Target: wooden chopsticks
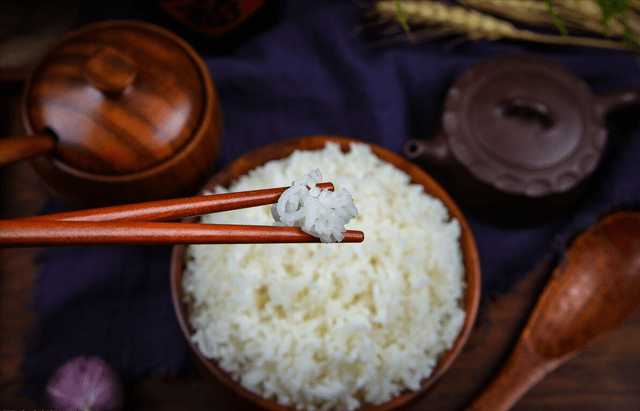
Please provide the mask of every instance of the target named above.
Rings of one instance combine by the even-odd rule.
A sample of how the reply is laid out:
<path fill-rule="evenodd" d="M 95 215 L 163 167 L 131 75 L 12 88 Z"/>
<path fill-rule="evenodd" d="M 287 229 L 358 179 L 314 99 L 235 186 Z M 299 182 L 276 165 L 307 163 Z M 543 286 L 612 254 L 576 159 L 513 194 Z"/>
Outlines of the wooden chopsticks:
<path fill-rule="evenodd" d="M 300 243 L 319 242 L 319 239 L 304 232 L 299 227 L 281 227 L 254 225 L 222 225 L 170 222 L 163 221 L 211 213 L 271 204 L 276 202 L 280 196 L 288 187 L 191 197 L 183 199 L 158 201 L 129 205 L 100 208 L 9 220 L 0 220 L 0 246 L 54 246 L 119 244 L 124 245 L 149 244 L 231 244 L 254 243 Z M 344 242 L 363 242 L 364 234 L 359 231 L 348 230 L 344 234 Z M 333 189 L 332 183 L 319 183 L 318 187 Z"/>
<path fill-rule="evenodd" d="M 116 244 L 125 245 L 148 244 L 226 244 L 261 243 L 302 243 L 319 242 L 318 238 L 305 233 L 299 227 L 277 227 L 254 225 L 221 225 L 186 223 L 140 222 L 121 222 L 117 221 L 101 222 L 82 222 L 52 221 L 45 225 L 38 221 L 31 221 L 26 220 L 4 221 L 0 222 L 0 246 L 59 246 L 82 245 L 103 245 Z M 361 242 L 364 237 L 360 231 L 346 231 L 343 242 Z"/>
<path fill-rule="evenodd" d="M 281 194 L 290 187 L 283 187 L 249 191 L 218 194 L 149 202 L 130 205 L 116 206 L 30 217 L 21 219 L 23 221 L 95 221 L 165 221 L 206 214 L 265 205 L 276 203 Z M 320 183 L 316 185 L 322 190 L 326 188 L 333 191 L 333 183 Z"/>

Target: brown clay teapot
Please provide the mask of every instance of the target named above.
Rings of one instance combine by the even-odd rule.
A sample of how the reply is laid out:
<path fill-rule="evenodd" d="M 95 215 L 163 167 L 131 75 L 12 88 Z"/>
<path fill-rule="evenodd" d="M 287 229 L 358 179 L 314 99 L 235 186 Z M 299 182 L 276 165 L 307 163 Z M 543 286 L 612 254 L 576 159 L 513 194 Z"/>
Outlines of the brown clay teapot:
<path fill-rule="evenodd" d="M 596 96 L 592 94 L 585 82 L 556 62 L 531 55 L 506 55 L 489 58 L 468 69 L 454 83 L 448 91 L 443 107 L 440 128 L 433 139 L 410 139 L 403 149 L 408 158 L 421 161 L 436 168 L 436 173 L 443 184 L 466 210 L 488 220 L 509 225 L 526 225 L 540 223 L 565 211 L 578 197 L 587 179 L 594 171 L 600 160 L 607 141 L 606 118 L 616 110 L 640 103 L 640 89 L 623 89 Z"/>
<path fill-rule="evenodd" d="M 189 44 L 169 31 L 154 25 L 137 21 L 107 21 L 86 26 L 68 34 L 43 56 L 32 72 L 25 86 L 21 106 L 23 125 L 28 135 L 0 138 L 0 164 L 30 158 L 37 174 L 58 197 L 73 206 L 101 206 L 154 200 L 194 194 L 212 169 L 219 152 L 222 128 L 222 113 L 216 91 L 205 64 Z"/>

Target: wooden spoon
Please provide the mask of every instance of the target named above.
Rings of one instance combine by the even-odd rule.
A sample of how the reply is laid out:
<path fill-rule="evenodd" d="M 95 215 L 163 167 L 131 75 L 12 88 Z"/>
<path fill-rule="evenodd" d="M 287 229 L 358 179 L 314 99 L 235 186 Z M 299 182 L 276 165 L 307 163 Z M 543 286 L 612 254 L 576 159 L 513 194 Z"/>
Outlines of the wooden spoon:
<path fill-rule="evenodd" d="M 520 397 L 550 372 L 613 329 L 640 306 L 640 212 L 619 212 L 606 217 L 577 237 L 545 287 L 514 349 L 498 374 L 472 403 L 467 407 L 466 411 L 496 411 L 507 410 L 517 402 Z"/>
<path fill-rule="evenodd" d="M 15 162 L 34 157 L 38 155 L 51 152 L 55 147 L 56 142 L 54 136 L 46 133 L 41 133 L 32 135 L 23 135 L 0 138 L 0 166 L 4 166 Z"/>

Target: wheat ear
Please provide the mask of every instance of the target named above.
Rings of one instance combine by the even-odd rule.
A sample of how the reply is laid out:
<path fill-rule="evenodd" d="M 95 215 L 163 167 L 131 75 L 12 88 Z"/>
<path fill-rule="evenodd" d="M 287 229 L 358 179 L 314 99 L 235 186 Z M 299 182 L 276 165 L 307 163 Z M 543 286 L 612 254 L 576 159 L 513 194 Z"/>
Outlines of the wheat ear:
<path fill-rule="evenodd" d="M 458 3 L 485 12 L 514 21 L 536 26 L 555 28 L 555 24 L 551 18 L 547 4 L 541 0 L 457 0 Z M 601 10 L 593 0 L 582 0 L 578 2 L 574 0 L 552 0 L 555 11 L 566 28 L 594 33 L 600 35 L 609 35 L 622 38 L 625 30 L 624 25 L 616 20 L 609 20 L 609 29 L 607 33 L 601 22 Z"/>
<path fill-rule="evenodd" d="M 516 28 L 512 23 L 475 10 L 459 6 L 455 6 L 433 1 L 405 0 L 400 3 L 407 23 L 413 27 L 428 27 L 428 37 L 439 37 L 451 35 L 463 35 L 470 40 L 484 39 L 493 41 L 503 39 L 518 40 L 550 44 L 571 45 L 639 51 L 637 46 L 613 40 L 573 36 L 559 36 L 543 34 Z M 396 0 L 380 0 L 375 3 L 372 13 L 379 19 L 388 23 L 397 23 Z"/>
<path fill-rule="evenodd" d="M 516 2 L 500 0 L 457 0 L 457 3 L 468 6 L 480 11 L 509 19 L 514 21 L 525 22 L 534 25 L 548 25 L 548 23 L 552 23 L 547 6 L 544 2 L 533 0 L 516 0 Z"/>

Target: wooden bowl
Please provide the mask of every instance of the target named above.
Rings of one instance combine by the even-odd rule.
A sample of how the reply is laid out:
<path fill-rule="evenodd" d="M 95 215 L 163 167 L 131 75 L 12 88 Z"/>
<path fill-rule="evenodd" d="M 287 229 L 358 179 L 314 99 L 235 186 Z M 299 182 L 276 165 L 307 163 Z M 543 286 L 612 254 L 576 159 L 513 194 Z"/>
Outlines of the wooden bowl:
<path fill-rule="evenodd" d="M 138 21 L 115 20 L 88 25 L 66 35 L 44 55 L 35 67 L 26 84 L 21 105 L 23 124 L 28 135 L 50 135 L 54 142 L 54 150 L 34 158 L 32 162 L 37 173 L 56 196 L 73 206 L 100 206 L 156 200 L 194 194 L 201 186 L 212 169 L 220 149 L 222 128 L 222 114 L 218 97 L 207 67 L 195 50 L 181 38 L 158 26 Z"/>
<path fill-rule="evenodd" d="M 461 231 L 460 243 L 464 261 L 466 286 L 463 304 L 466 316 L 463 326 L 451 349 L 445 352 L 439 360 L 431 376 L 423 381 L 419 390 L 405 392 L 385 403 L 360 409 L 370 411 L 387 411 L 401 409 L 414 401 L 428 390 L 449 368 L 462 349 L 472 329 L 476 316 L 480 299 L 480 274 L 479 259 L 473 235 L 459 208 L 441 186 L 420 168 L 408 160 L 384 148 L 369 143 L 374 154 L 408 174 L 412 182 L 423 185 L 426 193 L 441 200 L 449 211 L 451 217 L 460 221 Z M 180 245 L 173 248 L 170 276 L 172 299 L 179 327 L 197 366 L 206 375 L 260 408 L 273 411 L 293 411 L 294 409 L 280 405 L 271 400 L 267 400 L 247 390 L 235 381 L 212 360 L 203 356 L 191 338 L 195 331 L 188 320 L 187 307 L 183 300 L 182 291 L 182 279 L 186 246 Z M 327 141 L 338 142 L 344 151 L 348 151 L 350 142 L 364 142 L 348 138 L 327 136 L 310 136 L 281 141 L 256 149 L 242 156 L 215 175 L 202 190 L 213 190 L 217 185 L 228 186 L 241 176 L 271 160 L 286 158 L 295 150 L 315 150 L 324 148 Z"/>

